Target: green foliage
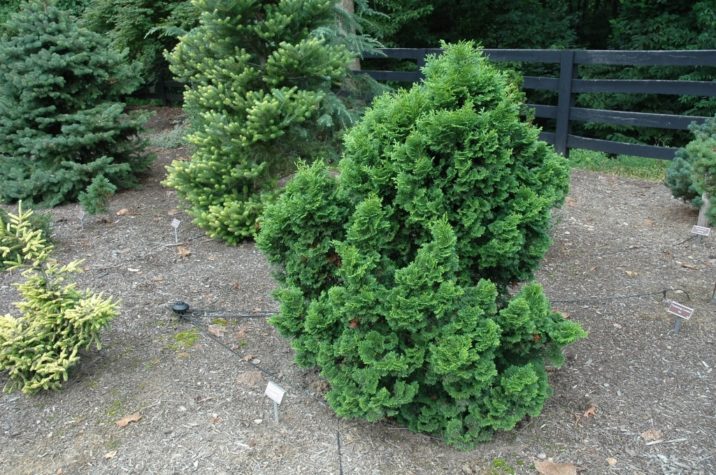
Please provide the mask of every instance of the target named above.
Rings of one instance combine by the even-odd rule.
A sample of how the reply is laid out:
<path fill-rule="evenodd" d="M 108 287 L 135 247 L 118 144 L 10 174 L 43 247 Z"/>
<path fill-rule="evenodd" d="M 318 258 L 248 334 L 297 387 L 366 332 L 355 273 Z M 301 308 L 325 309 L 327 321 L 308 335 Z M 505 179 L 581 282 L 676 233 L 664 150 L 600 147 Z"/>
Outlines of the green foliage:
<path fill-rule="evenodd" d="M 432 4 L 423 0 L 357 0 L 355 4 L 356 13 L 360 19 L 366 33 L 382 41 L 387 39 L 386 46 L 395 46 L 395 35 L 404 28 L 413 25 L 422 18 L 430 14 L 434 8 Z"/>
<path fill-rule="evenodd" d="M 17 390 L 30 394 L 41 390 L 58 389 L 68 377 L 68 370 L 79 361 L 79 351 L 92 345 L 100 346 L 99 332 L 117 313 L 117 304 L 112 300 L 88 291 L 79 291 L 74 283 L 66 283 L 72 274 L 80 271 L 81 261 L 75 261 L 63 266 L 50 259 L 53 248 L 43 237 L 41 231 L 33 229 L 30 222 L 32 211 L 23 212 L 20 208 L 17 215 L 9 214 L 10 222 L 4 223 L 0 237 L 0 256 L 9 269 L 23 269 L 24 281 L 16 286 L 24 300 L 15 304 L 22 315 L 17 319 L 11 315 L 0 316 L 0 371 L 7 371 L 10 379 L 3 390 L 10 392 Z"/>
<path fill-rule="evenodd" d="M 571 168 L 575 168 L 628 177 L 636 178 L 656 182 L 663 182 L 666 176 L 666 172 L 673 162 L 665 160 L 647 158 L 643 157 L 620 155 L 616 157 L 612 157 L 605 153 L 586 150 L 576 149 L 571 151 L 568 162 Z"/>
<path fill-rule="evenodd" d="M 561 347 L 585 336 L 582 328 L 552 311 L 539 285 L 527 284 L 510 302 L 507 287 L 511 281 L 529 279 L 549 245 L 550 208 L 561 203 L 569 187 L 566 163 L 538 138 L 538 129 L 519 119 L 521 95 L 506 75 L 497 71 L 470 42 L 447 46 L 444 55 L 428 60 L 423 84 L 379 98 L 346 137 L 339 178 L 321 162 L 302 166 L 277 201 L 266 208 L 256 242 L 272 263 L 278 265 L 280 313 L 270 321 L 285 336 L 291 339 L 299 365 L 318 367 L 331 386 L 326 398 L 340 416 L 377 420 L 390 417 L 417 431 L 441 434 L 449 444 L 466 447 L 488 439 L 494 430 L 508 430 L 527 415 L 537 416 L 550 392 L 544 362 L 562 363 Z"/>
<path fill-rule="evenodd" d="M 631 50 L 710 49 L 716 45 L 716 6 L 713 0 L 692 0 L 675 2 L 666 0 L 647 2 L 640 0 L 625 0 L 620 2 L 617 13 L 612 20 L 608 44 L 609 49 Z M 642 94 L 583 94 L 578 96 L 578 105 L 591 108 L 691 115 L 712 115 L 716 107 L 716 99 L 707 97 Z M 651 67 L 630 66 L 626 67 L 583 66 L 579 69 L 584 78 L 679 80 L 715 81 L 716 68 L 710 67 L 692 68 L 655 66 Z M 688 132 L 614 126 L 602 124 L 589 124 L 581 127 L 586 131 L 586 135 L 630 142 L 677 146 L 688 142 Z"/>
<path fill-rule="evenodd" d="M 716 196 L 716 116 L 699 125 L 693 123 L 690 128 L 695 138 L 683 148 L 679 149 L 667 172 L 666 184 L 671 190 L 674 197 L 680 198 L 699 208 L 702 204 L 702 194 L 705 193 L 710 199 L 710 205 L 706 215 L 711 223 L 716 223 L 716 200 L 712 198 Z"/>
<path fill-rule="evenodd" d="M 367 21 L 366 31 L 376 35 L 387 45 L 402 47 L 435 47 L 439 39 L 450 41 L 472 39 L 489 48 L 569 48 L 635 50 L 712 49 L 716 43 L 716 5 L 713 0 L 568 0 L 516 0 L 507 2 L 496 0 L 364 0 L 355 4 Z M 589 93 L 577 95 L 578 106 L 600 109 L 707 116 L 716 111 L 716 98 L 710 97 L 640 94 Z M 662 67 L 580 65 L 579 76 L 586 78 L 683 80 L 715 81 L 716 67 Z M 652 128 L 619 126 L 591 123 L 575 123 L 574 132 L 579 135 L 636 143 L 679 146 L 688 142 L 688 132 Z M 523 63 L 509 65 L 530 76 L 558 76 L 558 65 Z M 530 90 L 528 102 L 544 104 L 556 103 L 556 93 Z M 394 63 L 371 60 L 367 69 L 401 69 Z M 379 68 L 371 67 L 375 63 L 381 64 Z"/>
<path fill-rule="evenodd" d="M 199 332 L 195 329 L 190 329 L 184 331 L 178 332 L 174 337 L 174 342 L 168 345 L 168 348 L 177 351 L 185 351 L 191 348 L 199 341 L 200 337 Z"/>
<path fill-rule="evenodd" d="M 0 25 L 6 22 L 8 17 L 19 9 L 22 0 L 7 0 L 0 5 Z"/>
<path fill-rule="evenodd" d="M 60 8 L 76 16 L 80 15 L 90 0 L 56 0 L 56 5 Z M 0 29 L 2 29 L 2 24 L 6 22 L 10 15 L 20 10 L 23 0 L 4 0 L 0 5 Z"/>
<path fill-rule="evenodd" d="M 169 57 L 174 74 L 188 85 L 184 95 L 186 109 L 193 122 L 188 141 L 196 146 L 191 161 L 176 161 L 170 166 L 166 184 L 176 189 L 197 224 L 211 235 L 233 243 L 254 236 L 256 220 L 263 208 L 263 204 L 276 195 L 276 178 L 292 172 L 294 159 L 332 155 L 336 133 L 352 119 L 334 91 L 345 76 L 351 56 L 344 45 L 330 43 L 323 33 L 326 27 L 336 27 L 333 0 L 280 0 L 273 2 L 257 2 L 253 0 L 199 0 L 194 4 L 201 13 L 201 24 L 181 39 L 179 44 Z"/>
<path fill-rule="evenodd" d="M 140 72 L 144 84 L 152 85 L 159 81 L 167 81 L 171 76 L 168 70 L 168 65 L 163 55 L 163 51 L 172 49 L 177 45 L 179 34 L 184 34 L 198 24 L 198 15 L 189 0 L 95 0 L 88 5 L 83 15 L 84 24 L 90 29 L 109 37 L 114 47 L 119 51 L 128 50 L 127 60 L 138 62 L 141 66 Z"/>
<path fill-rule="evenodd" d="M 489 48 L 563 48 L 572 45 L 575 39 L 574 16 L 568 12 L 566 2 L 554 0 L 524 0 L 508 2 L 496 0 L 432 0 L 426 1 L 404 0 L 366 0 L 371 9 L 387 15 L 389 19 L 367 15 L 367 19 L 375 25 L 367 27 L 367 32 L 377 35 L 388 44 L 405 47 L 435 47 L 439 40 L 454 41 L 472 39 Z"/>
<path fill-rule="evenodd" d="M 148 136 L 148 142 L 149 146 L 153 147 L 171 149 L 178 148 L 187 145 L 186 138 L 188 131 L 188 126 L 183 122 L 172 127 L 172 128 L 154 132 Z"/>
<path fill-rule="evenodd" d="M 137 186 L 137 174 L 147 169 L 152 158 L 142 152 L 144 142 L 137 139 L 137 133 L 145 119 L 127 114 L 120 97 L 133 91 L 138 83 L 136 66 L 126 62 L 125 56 L 110 49 L 108 41 L 100 35 L 79 27 L 69 14 L 50 4 L 35 1 L 28 4 L 8 21 L 0 38 L 0 183 L 0 200 L 7 202 L 22 200 L 42 206 L 51 206 L 78 199 L 80 193 L 102 176 L 118 189 Z"/>

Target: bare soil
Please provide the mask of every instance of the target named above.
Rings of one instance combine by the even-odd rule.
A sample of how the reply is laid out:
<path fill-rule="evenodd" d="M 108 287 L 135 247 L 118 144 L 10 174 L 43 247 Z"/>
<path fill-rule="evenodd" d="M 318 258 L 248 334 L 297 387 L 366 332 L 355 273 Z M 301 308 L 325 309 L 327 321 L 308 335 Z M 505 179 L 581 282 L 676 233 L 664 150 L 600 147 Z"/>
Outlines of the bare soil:
<path fill-rule="evenodd" d="M 0 396 L 0 467 L 7 474 L 158 473 L 347 474 L 479 474 L 535 473 L 533 461 L 546 458 L 575 465 L 582 474 L 716 473 L 715 334 L 716 304 L 710 302 L 716 279 L 714 238 L 687 240 L 697 211 L 672 198 L 664 185 L 574 170 L 571 193 L 563 208 L 555 212 L 554 243 L 537 277 L 555 306 L 588 329 L 589 338 L 568 348 L 566 366 L 550 374 L 554 393 L 541 415 L 469 452 L 454 451 L 439 440 L 385 423 L 339 420 L 321 399 L 325 386 L 314 372 L 295 367 L 290 347 L 263 318 L 238 318 L 237 313 L 274 312 L 272 271 L 252 242 L 233 248 L 205 237 L 180 210 L 175 193 L 160 186 L 168 162 L 189 156 L 185 148 L 157 150 L 158 158 L 142 188 L 114 196 L 109 214 L 79 220 L 80 208 L 74 203 L 51 210 L 58 259 L 84 259 L 86 272 L 78 276 L 79 284 L 121 299 L 121 313 L 103 334 L 103 349 L 88 351 L 62 390 L 29 397 L 18 393 Z M 0 313 L 13 313 L 18 274 L 0 274 Z M 665 296 L 695 309 L 693 317 L 675 335 L 674 318 L 666 312 Z M 190 303 L 194 309 L 225 312 L 179 320 L 167 307 L 177 299 Z M 286 389 L 277 424 L 264 390 L 269 379 Z M 153 127 L 170 128 L 178 112 L 162 109 Z M 142 418 L 121 428 L 115 422 L 137 412 Z M 181 219 L 178 235 L 183 247 L 176 246 L 171 220 Z"/>

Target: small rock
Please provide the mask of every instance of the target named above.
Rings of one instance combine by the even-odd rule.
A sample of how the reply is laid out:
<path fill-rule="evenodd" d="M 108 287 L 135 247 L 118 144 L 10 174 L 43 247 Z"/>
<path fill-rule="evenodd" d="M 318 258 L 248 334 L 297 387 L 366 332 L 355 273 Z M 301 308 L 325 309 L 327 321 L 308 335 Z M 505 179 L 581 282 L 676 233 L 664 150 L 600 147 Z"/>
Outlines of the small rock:
<path fill-rule="evenodd" d="M 255 419 L 253 422 L 257 425 L 261 424 L 262 423 L 262 419 Z"/>
<path fill-rule="evenodd" d="M 247 371 L 239 374 L 237 378 L 237 384 L 244 386 L 256 386 L 260 385 L 264 383 L 264 377 L 260 371 Z"/>
<path fill-rule="evenodd" d="M 544 453 L 539 453 L 537 456 L 538 458 L 543 460 L 546 459 L 546 454 Z"/>
<path fill-rule="evenodd" d="M 473 474 L 473 471 L 471 467 L 467 464 L 466 464 L 462 466 L 462 472 L 469 475 Z"/>

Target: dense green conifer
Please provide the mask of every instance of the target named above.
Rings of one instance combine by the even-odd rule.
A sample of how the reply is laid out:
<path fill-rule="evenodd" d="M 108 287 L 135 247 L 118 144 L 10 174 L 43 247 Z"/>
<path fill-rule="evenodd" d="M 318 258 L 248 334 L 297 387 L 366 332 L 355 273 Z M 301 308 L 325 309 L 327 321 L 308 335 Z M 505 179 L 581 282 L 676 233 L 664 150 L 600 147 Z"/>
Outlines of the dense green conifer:
<path fill-rule="evenodd" d="M 337 176 L 321 162 L 302 167 L 276 203 L 267 207 L 256 243 L 278 267 L 280 313 L 271 321 L 283 335 L 291 339 L 299 365 L 318 367 L 331 386 L 326 398 L 339 415 L 374 420 L 393 418 L 414 430 L 440 434 L 451 444 L 466 447 L 489 438 L 495 430 L 508 430 L 526 416 L 539 414 L 550 392 L 544 364 L 561 364 L 561 347 L 585 336 L 579 325 L 552 311 L 539 285 L 527 284 L 514 297 L 507 291 L 514 280 L 529 280 L 548 247 L 551 208 L 562 203 L 568 188 L 568 171 L 563 159 L 538 138 L 538 129 L 520 119 L 521 93 L 470 42 L 447 46 L 444 55 L 430 60 L 425 68 L 425 83 L 379 98 L 358 125 L 347 133 L 345 153 Z"/>

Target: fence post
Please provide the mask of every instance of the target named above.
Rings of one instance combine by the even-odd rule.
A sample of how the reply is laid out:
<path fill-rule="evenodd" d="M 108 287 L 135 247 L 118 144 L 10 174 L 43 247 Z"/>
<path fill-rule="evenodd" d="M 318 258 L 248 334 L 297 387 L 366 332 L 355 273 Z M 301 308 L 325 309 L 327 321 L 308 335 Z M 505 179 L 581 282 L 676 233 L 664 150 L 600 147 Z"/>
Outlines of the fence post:
<path fill-rule="evenodd" d="M 419 83 L 423 78 L 424 80 L 424 74 L 422 73 L 422 69 L 425 65 L 426 59 L 426 50 L 425 48 L 421 48 L 417 50 L 417 56 L 416 60 L 420 77 Z"/>
<path fill-rule="evenodd" d="M 567 145 L 567 141 L 570 128 L 570 109 L 573 105 L 572 85 L 572 81 L 575 75 L 574 60 L 574 50 L 565 50 L 560 53 L 560 74 L 559 79 L 557 116 L 556 121 L 555 146 L 556 151 L 565 157 L 569 157 L 569 150 Z"/>

